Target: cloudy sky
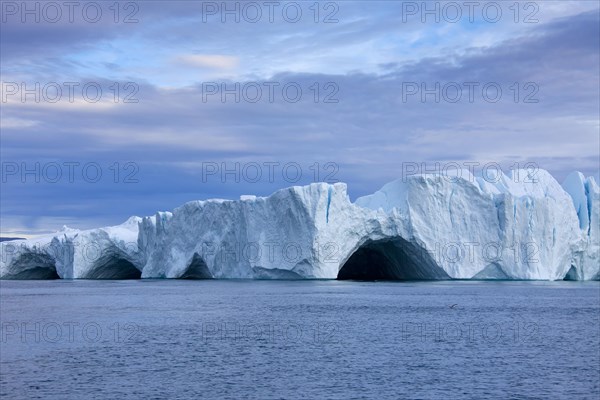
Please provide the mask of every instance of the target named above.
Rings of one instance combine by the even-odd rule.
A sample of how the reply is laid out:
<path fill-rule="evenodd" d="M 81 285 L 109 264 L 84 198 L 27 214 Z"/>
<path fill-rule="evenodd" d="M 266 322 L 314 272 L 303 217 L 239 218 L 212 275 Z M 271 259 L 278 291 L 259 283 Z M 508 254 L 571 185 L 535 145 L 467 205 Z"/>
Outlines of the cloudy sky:
<path fill-rule="evenodd" d="M 193 199 L 236 198 L 244 194 L 266 195 L 280 188 L 322 180 L 348 182 L 351 199 L 371 192 L 415 166 L 429 170 L 451 165 L 500 165 L 505 172 L 513 166 L 535 165 L 550 171 L 560 181 L 573 169 L 596 175 L 600 166 L 599 81 L 600 18 L 598 1 L 476 2 L 329 1 L 259 2 L 144 1 L 116 3 L 112 0 L 91 2 L 1 2 L 1 134 L 2 186 L 0 202 L 1 235 L 24 236 L 54 231 L 65 225 L 86 228 L 120 223 L 131 215 L 150 215 L 159 210 L 169 210 Z"/>

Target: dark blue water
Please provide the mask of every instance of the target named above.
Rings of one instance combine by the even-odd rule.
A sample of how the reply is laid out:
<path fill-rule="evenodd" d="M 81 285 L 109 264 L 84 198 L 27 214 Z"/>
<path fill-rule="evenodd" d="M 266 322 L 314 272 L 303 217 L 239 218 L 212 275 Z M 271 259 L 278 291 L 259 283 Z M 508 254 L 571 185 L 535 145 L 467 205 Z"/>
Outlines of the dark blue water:
<path fill-rule="evenodd" d="M 54 398 L 64 399 L 113 398 L 303 399 L 416 398 L 424 399 L 493 398 L 531 398 L 598 399 L 600 392 L 600 287 L 598 282 L 419 282 L 411 283 L 331 281 L 72 281 L 0 282 L 1 314 L 1 395 L 11 399 Z"/>

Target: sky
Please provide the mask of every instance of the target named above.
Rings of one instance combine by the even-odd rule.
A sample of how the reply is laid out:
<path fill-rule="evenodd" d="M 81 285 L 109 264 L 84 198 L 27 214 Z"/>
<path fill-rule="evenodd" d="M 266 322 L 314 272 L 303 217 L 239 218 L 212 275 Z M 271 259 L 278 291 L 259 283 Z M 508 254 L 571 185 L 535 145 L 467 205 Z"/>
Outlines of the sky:
<path fill-rule="evenodd" d="M 212 198 L 236 199 L 245 194 L 267 195 L 281 188 L 321 181 L 346 182 L 352 200 L 413 172 L 442 172 L 455 167 L 468 167 L 480 172 L 490 168 L 508 172 L 512 167 L 548 169 L 560 182 L 573 170 L 597 176 L 600 165 L 600 13 L 598 1 L 475 2 L 349 1 L 208 1 L 113 1 L 0 1 L 0 154 L 2 169 L 0 201 L 0 235 L 26 237 L 57 231 L 64 225 L 80 229 L 119 224 L 132 215 L 151 215 L 160 210 L 170 210 L 192 200 Z"/>

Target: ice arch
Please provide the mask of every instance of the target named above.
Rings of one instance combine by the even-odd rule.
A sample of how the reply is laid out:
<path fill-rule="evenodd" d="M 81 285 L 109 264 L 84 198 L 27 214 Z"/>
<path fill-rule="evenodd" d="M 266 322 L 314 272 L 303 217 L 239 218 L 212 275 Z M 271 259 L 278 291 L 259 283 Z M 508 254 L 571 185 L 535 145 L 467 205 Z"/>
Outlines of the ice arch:
<path fill-rule="evenodd" d="M 94 268 L 80 278 L 83 279 L 99 279 L 118 280 L 137 279 L 141 279 L 141 271 L 131 262 L 120 256 L 111 256 L 101 262 L 96 264 Z"/>
<path fill-rule="evenodd" d="M 420 246 L 401 238 L 394 238 L 374 241 L 370 240 L 359 246 L 343 265 L 338 273 L 337 279 L 344 280 L 350 279 L 363 280 L 419 280 L 450 279 L 447 273 L 436 263 L 428 252 Z"/>
<path fill-rule="evenodd" d="M 17 272 L 12 273 L 10 272 L 1 278 L 3 279 L 34 280 L 44 280 L 61 279 L 56 271 L 55 260 L 47 254 L 33 253 L 24 253 L 13 264 L 11 269 Z"/>
<path fill-rule="evenodd" d="M 213 277 L 206 263 L 198 253 L 194 253 L 193 257 L 188 266 L 181 277 L 181 279 L 212 279 Z"/>
<path fill-rule="evenodd" d="M 579 272 L 577 268 L 573 265 L 572 264 L 569 270 L 563 279 L 563 280 L 568 281 L 576 281 L 581 280 Z"/>

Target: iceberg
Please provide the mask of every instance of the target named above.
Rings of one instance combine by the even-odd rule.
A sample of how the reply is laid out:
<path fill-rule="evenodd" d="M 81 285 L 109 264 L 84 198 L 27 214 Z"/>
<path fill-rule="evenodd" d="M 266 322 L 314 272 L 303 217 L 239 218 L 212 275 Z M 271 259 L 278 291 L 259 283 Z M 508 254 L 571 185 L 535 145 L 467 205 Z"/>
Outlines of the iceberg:
<path fill-rule="evenodd" d="M 417 174 L 392 181 L 374 193 L 351 201 L 344 183 L 316 183 L 282 189 L 267 197 L 244 195 L 238 200 L 213 200 L 191 201 L 170 212 L 160 212 L 148 217 L 132 217 L 121 225 L 88 230 L 63 229 L 57 233 L 33 239 L 0 242 L 0 279 L 128 279 L 151 278 L 225 279 L 305 279 L 428 280 L 456 279 L 511 280 L 600 280 L 600 191 L 595 179 L 576 172 L 569 175 L 561 185 L 546 171 L 515 170 L 489 178 L 460 171 L 452 178 L 441 174 Z"/>
<path fill-rule="evenodd" d="M 580 234 L 573 251 L 573 256 L 574 261 L 572 266 L 568 272 L 566 279 L 578 280 L 600 280 L 600 189 L 593 176 L 585 178 L 580 172 L 572 172 L 565 180 L 562 185 L 565 190 L 571 196 L 578 220 L 580 230 Z"/>

